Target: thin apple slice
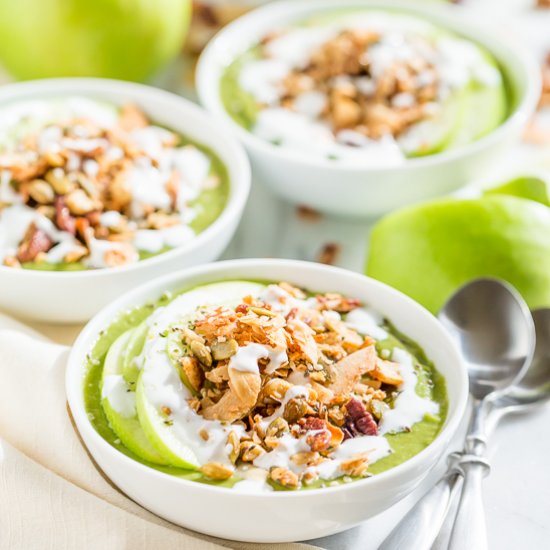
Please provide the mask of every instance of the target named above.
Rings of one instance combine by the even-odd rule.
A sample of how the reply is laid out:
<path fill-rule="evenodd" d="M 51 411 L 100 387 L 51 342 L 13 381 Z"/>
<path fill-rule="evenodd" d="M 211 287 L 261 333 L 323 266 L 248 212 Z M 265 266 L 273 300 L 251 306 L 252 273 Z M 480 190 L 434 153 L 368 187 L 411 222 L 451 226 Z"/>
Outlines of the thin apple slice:
<path fill-rule="evenodd" d="M 135 406 L 135 393 L 126 382 L 122 374 L 124 358 L 124 352 L 133 336 L 135 329 L 131 329 L 122 334 L 111 346 L 105 360 L 102 376 L 102 406 L 111 427 L 124 446 L 144 460 L 157 464 L 166 464 L 166 462 L 151 444 L 141 426 L 137 414 Z"/>
<path fill-rule="evenodd" d="M 265 285 L 243 281 L 212 284 L 198 287 L 179 296 L 150 321 L 150 326 L 143 352 L 143 365 L 137 381 L 136 404 L 139 419 L 145 433 L 153 445 L 169 464 L 176 467 L 195 469 L 214 456 L 223 458 L 228 435 L 233 427 L 222 425 L 219 421 L 206 420 L 194 412 L 188 404 L 193 395 L 189 388 L 182 382 L 178 368 L 169 352 L 172 348 L 167 345 L 167 332 L 176 324 L 184 324 L 195 317 L 200 306 L 211 304 L 219 306 L 228 305 L 237 305 L 247 295 L 258 295 L 265 289 Z M 208 433 L 208 438 L 204 439 L 203 429 Z"/>

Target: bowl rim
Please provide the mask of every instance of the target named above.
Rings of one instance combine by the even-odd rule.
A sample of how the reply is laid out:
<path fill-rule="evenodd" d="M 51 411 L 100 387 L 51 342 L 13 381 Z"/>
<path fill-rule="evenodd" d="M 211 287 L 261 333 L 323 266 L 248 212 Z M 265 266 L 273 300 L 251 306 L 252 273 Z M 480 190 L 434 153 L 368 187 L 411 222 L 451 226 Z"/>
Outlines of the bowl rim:
<path fill-rule="evenodd" d="M 435 166 L 468 157 L 499 141 L 509 130 L 523 127 L 535 111 L 540 94 L 541 84 L 540 70 L 533 55 L 518 41 L 489 30 L 474 19 L 472 13 L 462 13 L 460 6 L 423 4 L 413 1 L 393 0 L 318 0 L 313 3 L 280 0 L 258 7 L 228 24 L 213 37 L 201 54 L 196 69 L 196 84 L 200 103 L 210 112 L 222 118 L 222 122 L 234 132 L 248 149 L 282 160 L 287 160 L 306 167 L 320 169 L 331 172 L 357 172 L 377 174 Z M 257 136 L 236 122 L 224 107 L 219 90 L 222 71 L 235 57 L 229 58 L 224 48 L 236 35 L 251 34 L 250 28 L 266 19 L 277 20 L 288 17 L 296 21 L 322 11 L 338 10 L 347 8 L 384 9 L 397 9 L 426 19 L 452 31 L 459 23 L 461 30 L 457 33 L 469 40 L 483 45 L 496 56 L 511 81 L 518 83 L 520 76 L 512 77 L 515 71 L 510 70 L 509 58 L 503 59 L 485 44 L 486 40 L 496 43 L 514 57 L 524 74 L 521 78 L 525 86 L 521 94 L 517 94 L 516 103 L 513 109 L 502 123 L 485 135 L 471 142 L 453 149 L 421 157 L 407 158 L 404 163 L 396 166 L 369 167 L 346 162 L 336 163 L 330 160 L 284 147 L 277 146 Z M 224 63 L 218 63 L 218 59 L 224 59 Z"/>
<path fill-rule="evenodd" d="M 117 460 L 145 474 L 195 490 L 203 490 L 216 495 L 221 491 L 247 498 L 257 498 L 262 495 L 271 498 L 305 498 L 309 496 L 347 490 L 363 486 L 367 483 L 373 488 L 394 478 L 407 475 L 426 459 L 439 456 L 456 432 L 463 417 L 469 395 L 468 378 L 466 366 L 454 341 L 434 315 L 411 298 L 386 284 L 365 275 L 337 267 L 299 260 L 249 258 L 216 262 L 198 266 L 160 277 L 132 289 L 98 312 L 86 325 L 70 349 L 65 376 L 65 388 L 69 408 L 79 432 L 84 431 L 85 435 L 80 434 L 87 448 L 95 459 L 93 452 L 87 446 L 86 439 L 90 437 L 94 444 Z M 433 441 L 417 454 L 400 464 L 372 477 L 345 484 L 301 491 L 278 491 L 250 494 L 186 479 L 182 479 L 143 464 L 117 450 L 104 439 L 92 425 L 84 408 L 82 363 L 100 332 L 108 326 L 107 319 L 113 320 L 132 303 L 144 303 L 144 299 L 138 296 L 155 291 L 161 296 L 164 288 L 181 280 L 182 287 L 188 279 L 203 276 L 210 282 L 213 275 L 223 281 L 227 269 L 240 268 L 274 267 L 273 266 L 308 270 L 319 273 L 331 273 L 336 276 L 355 280 L 370 285 L 373 291 L 381 291 L 400 300 L 416 310 L 415 314 L 433 325 L 447 345 L 451 360 L 459 367 L 460 386 L 453 412 L 449 411 L 444 425 Z"/>
<path fill-rule="evenodd" d="M 25 269 L 16 269 L 0 264 L 0 275 L 15 274 L 19 277 L 37 279 L 36 284 L 54 279 L 92 279 L 113 276 L 122 276 L 126 273 L 139 271 L 190 253 L 208 243 L 244 209 L 249 195 L 251 184 L 251 169 L 247 154 L 239 141 L 205 109 L 185 98 L 169 91 L 144 84 L 106 78 L 84 77 L 67 77 L 65 78 L 51 78 L 13 83 L 0 87 L 0 108 L 11 102 L 17 103 L 59 93 L 60 96 L 81 95 L 85 97 L 98 93 L 107 95 L 114 93 L 134 95 L 137 99 L 133 100 L 139 104 L 139 97 L 165 103 L 168 109 L 172 106 L 186 111 L 202 119 L 203 124 L 210 127 L 223 137 L 224 145 L 230 152 L 226 160 L 220 160 L 228 171 L 229 193 L 226 204 L 218 217 L 207 227 L 187 243 L 152 257 L 122 266 L 76 271 L 53 271 Z M 220 148 L 201 141 L 220 158 Z M 194 139 L 191 135 L 184 131 L 176 131 Z M 235 172 L 235 177 L 231 177 L 231 172 Z"/>

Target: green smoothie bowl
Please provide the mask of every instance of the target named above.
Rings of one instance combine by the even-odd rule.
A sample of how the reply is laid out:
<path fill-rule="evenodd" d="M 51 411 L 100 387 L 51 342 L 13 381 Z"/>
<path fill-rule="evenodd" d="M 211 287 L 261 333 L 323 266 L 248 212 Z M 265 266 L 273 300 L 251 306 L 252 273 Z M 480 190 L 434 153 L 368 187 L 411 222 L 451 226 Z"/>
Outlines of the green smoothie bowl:
<path fill-rule="evenodd" d="M 312 3 L 277 2 L 251 12 L 222 30 L 206 49 L 199 63 L 197 83 L 201 100 L 207 109 L 224 119 L 248 149 L 257 177 L 289 200 L 338 214 L 375 216 L 404 204 L 450 192 L 478 175 L 516 139 L 535 108 L 540 85 L 536 63 L 508 38 L 488 33 L 453 7 L 370 0 L 323 1 Z"/>
<path fill-rule="evenodd" d="M 243 149 L 199 108 L 174 95 L 142 85 L 99 79 L 56 79 L 5 86 L 0 93 L 0 283 L 3 289 L 0 306 L 22 316 L 58 321 L 82 321 L 131 286 L 172 270 L 217 258 L 233 234 L 247 198 L 250 184 L 249 166 Z"/>
<path fill-rule="evenodd" d="M 74 345 L 67 372 L 67 389 L 70 407 L 82 437 L 101 468 L 130 497 L 161 516 L 183 526 L 217 536 L 239 540 L 274 542 L 305 539 L 334 533 L 382 511 L 411 491 L 435 464 L 461 419 L 467 393 L 467 379 L 460 357 L 437 320 L 411 300 L 384 285 L 354 273 L 315 264 L 282 260 L 237 260 L 198 267 L 151 282 L 120 298 L 92 320 Z"/>

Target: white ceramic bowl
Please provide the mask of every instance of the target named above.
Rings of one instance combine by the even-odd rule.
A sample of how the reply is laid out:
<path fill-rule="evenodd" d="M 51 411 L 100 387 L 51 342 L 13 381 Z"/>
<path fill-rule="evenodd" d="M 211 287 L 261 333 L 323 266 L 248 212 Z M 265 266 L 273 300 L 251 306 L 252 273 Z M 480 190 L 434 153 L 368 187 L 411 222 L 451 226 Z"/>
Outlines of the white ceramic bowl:
<path fill-rule="evenodd" d="M 452 341 L 436 318 L 411 299 L 382 283 L 353 272 L 312 263 L 286 260 L 252 260 L 221 262 L 186 270 L 151 282 L 126 294 L 97 314 L 78 337 L 70 354 L 66 378 L 68 402 L 77 427 L 90 453 L 109 478 L 128 496 L 156 514 L 176 524 L 211 535 L 236 540 L 258 542 L 278 542 L 304 540 L 332 534 L 348 528 L 386 509 L 410 493 L 424 478 L 447 447 L 463 414 L 468 392 L 468 383 L 465 367 Z M 285 280 L 316 291 L 336 291 L 358 298 L 371 305 L 393 321 L 398 329 L 418 342 L 446 379 L 450 409 L 444 427 L 435 440 L 415 457 L 392 469 L 371 478 L 335 487 L 295 492 L 278 492 L 253 495 L 176 478 L 136 462 L 114 448 L 97 433 L 86 414 L 83 397 L 83 380 L 85 373 L 85 358 L 99 335 L 121 312 L 159 297 L 165 290 L 175 290 L 200 284 L 230 279 Z"/>
<path fill-rule="evenodd" d="M 80 95 L 117 104 L 131 101 L 142 107 L 154 122 L 162 124 L 208 147 L 216 153 L 229 171 L 230 193 L 226 207 L 215 222 L 185 245 L 146 260 L 122 267 L 73 272 L 52 272 L 17 269 L 0 266 L 0 310 L 26 318 L 63 323 L 86 321 L 100 309 L 131 288 L 166 273 L 217 259 L 233 236 L 248 197 L 250 185 L 250 167 L 242 146 L 207 113 L 192 103 L 168 92 L 143 85 L 106 79 L 71 78 L 33 81 L 4 86 L 0 90 L 0 104 L 49 97 Z"/>
<path fill-rule="evenodd" d="M 201 56 L 197 71 L 197 85 L 201 104 L 226 123 L 245 145 L 251 159 L 254 177 L 291 202 L 307 205 L 329 213 L 365 217 L 376 217 L 398 207 L 445 194 L 480 176 L 518 140 L 526 123 L 535 110 L 540 92 L 540 70 L 531 55 L 507 36 L 502 36 L 489 32 L 464 16 L 458 6 L 438 6 L 386 0 L 318 0 L 314 2 L 275 2 L 245 15 L 223 29 L 210 43 Z M 401 166 L 376 169 L 362 168 L 311 156 L 306 153 L 275 145 L 259 138 L 235 122 L 225 109 L 220 98 L 220 79 L 226 67 L 241 53 L 247 50 L 270 30 L 327 11 L 363 7 L 396 8 L 428 19 L 484 46 L 495 55 L 505 70 L 516 97 L 516 104 L 509 118 L 499 127 L 484 137 L 472 143 L 450 151 L 420 158 L 409 159 Z"/>

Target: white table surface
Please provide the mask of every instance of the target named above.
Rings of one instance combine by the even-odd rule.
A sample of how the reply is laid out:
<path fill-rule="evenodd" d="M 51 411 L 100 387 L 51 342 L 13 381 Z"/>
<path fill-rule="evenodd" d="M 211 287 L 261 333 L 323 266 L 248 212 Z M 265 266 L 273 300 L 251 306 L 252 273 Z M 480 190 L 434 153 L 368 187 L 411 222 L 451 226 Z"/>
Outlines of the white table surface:
<path fill-rule="evenodd" d="M 550 407 L 545 407 L 527 415 L 506 418 L 490 441 L 491 474 L 484 484 L 490 550 L 550 550 Z M 362 272 L 367 253 L 370 223 L 322 217 L 315 220 L 305 220 L 297 214 L 296 208 L 275 197 L 258 182 L 254 182 L 252 194 L 238 231 L 223 258 L 260 257 L 281 257 L 316 260 L 325 243 L 336 243 L 340 250 L 335 260 L 336 265 Z M 532 10 L 535 0 L 464 0 L 464 9 L 477 14 L 482 21 L 491 21 L 493 27 L 522 41 L 530 47 L 540 60 L 550 49 L 550 10 Z M 441 463 L 417 491 L 384 513 L 345 533 L 313 541 L 317 545 L 336 550 L 374 550 L 396 523 L 440 474 L 445 465 Z M 544 147 L 521 144 L 487 176 L 485 184 L 511 174 L 536 170 L 550 172 L 550 142 Z M 80 327 L 60 328 L 41 324 L 34 327 L 61 342 L 70 344 Z M 177 64 L 158 81 L 165 87 L 189 94 L 182 87 L 181 66 Z M 550 111 L 540 115 L 540 122 L 550 129 Z M 458 437 L 455 448 L 460 446 Z"/>

